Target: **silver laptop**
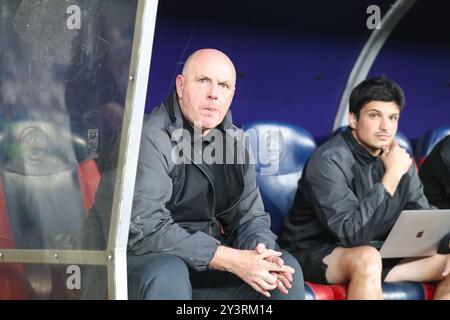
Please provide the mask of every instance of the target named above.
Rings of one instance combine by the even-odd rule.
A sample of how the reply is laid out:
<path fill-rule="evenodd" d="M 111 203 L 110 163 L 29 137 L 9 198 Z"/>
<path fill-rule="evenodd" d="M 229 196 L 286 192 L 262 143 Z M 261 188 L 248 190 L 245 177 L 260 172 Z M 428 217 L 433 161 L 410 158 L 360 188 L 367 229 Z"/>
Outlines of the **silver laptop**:
<path fill-rule="evenodd" d="M 382 258 L 424 257 L 436 254 L 440 242 L 445 235 L 450 232 L 450 210 L 404 210 L 400 215 L 381 248 L 380 253 Z"/>

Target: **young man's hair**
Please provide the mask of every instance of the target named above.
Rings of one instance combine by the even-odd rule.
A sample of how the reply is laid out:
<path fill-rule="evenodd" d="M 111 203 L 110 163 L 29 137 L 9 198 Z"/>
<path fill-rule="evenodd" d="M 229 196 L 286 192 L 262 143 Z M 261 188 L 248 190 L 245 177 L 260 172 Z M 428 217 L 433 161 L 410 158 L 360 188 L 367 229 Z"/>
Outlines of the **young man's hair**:
<path fill-rule="evenodd" d="M 349 99 L 349 111 L 355 114 L 358 119 L 359 117 L 360 111 L 366 104 L 372 101 L 378 101 L 393 102 L 397 104 L 400 111 L 402 110 L 405 102 L 404 94 L 399 85 L 383 76 L 377 76 L 363 81 L 354 88 Z"/>

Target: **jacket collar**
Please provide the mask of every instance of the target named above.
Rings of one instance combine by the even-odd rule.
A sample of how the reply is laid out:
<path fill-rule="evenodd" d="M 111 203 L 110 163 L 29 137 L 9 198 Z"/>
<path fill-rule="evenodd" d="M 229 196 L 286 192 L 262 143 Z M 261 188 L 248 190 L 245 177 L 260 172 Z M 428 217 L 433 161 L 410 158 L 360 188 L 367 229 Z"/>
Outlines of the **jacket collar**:
<path fill-rule="evenodd" d="M 347 128 L 342 134 L 345 140 L 351 149 L 353 153 L 357 155 L 360 158 L 365 159 L 369 161 L 375 161 L 379 159 L 379 156 L 374 156 L 356 140 L 352 133 L 352 129 L 348 126 Z"/>

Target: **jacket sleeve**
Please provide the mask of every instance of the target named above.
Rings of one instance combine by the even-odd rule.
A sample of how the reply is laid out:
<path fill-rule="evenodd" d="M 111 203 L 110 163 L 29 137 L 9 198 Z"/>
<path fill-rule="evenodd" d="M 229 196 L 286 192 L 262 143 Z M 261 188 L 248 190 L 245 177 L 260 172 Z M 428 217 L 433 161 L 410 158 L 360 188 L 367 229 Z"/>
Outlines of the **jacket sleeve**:
<path fill-rule="evenodd" d="M 446 139 L 440 152 L 440 157 L 442 161 L 444 169 L 444 173 L 439 177 L 437 177 L 441 182 L 444 187 L 447 196 L 450 200 L 450 138 L 446 138 Z"/>
<path fill-rule="evenodd" d="M 279 248 L 276 242 L 276 236 L 270 229 L 270 215 L 265 211 L 258 187 L 256 185 L 256 177 L 254 165 L 247 165 L 244 174 L 244 189 L 238 210 L 237 216 L 234 222 L 232 234 L 233 238 L 233 247 L 240 249 L 244 249 L 253 250 L 258 243 L 264 243 L 267 248 L 274 249 L 278 249 Z"/>
<path fill-rule="evenodd" d="M 415 170 L 415 166 L 413 166 L 408 173 L 411 177 L 409 185 L 408 196 L 408 201 L 405 206 L 405 209 L 409 210 L 428 209 L 433 208 L 437 209 L 430 205 L 423 191 L 423 185 L 419 178 L 417 171 Z"/>
<path fill-rule="evenodd" d="M 171 163 L 170 158 L 171 143 L 168 137 L 164 137 L 160 134 L 160 139 L 150 138 L 150 134 L 143 133 L 139 156 L 129 235 L 128 248 L 130 252 L 139 255 L 150 253 L 159 253 L 164 252 L 176 255 L 183 259 L 188 265 L 196 270 L 203 270 L 207 268 L 220 242 L 216 239 L 200 231 L 192 234 L 173 221 L 171 212 L 166 208 L 166 204 L 172 197 L 172 180 L 169 175 Z"/>
<path fill-rule="evenodd" d="M 311 201 L 321 223 L 330 233 L 334 235 L 342 246 L 347 247 L 351 247 L 369 244 L 374 238 L 379 231 L 385 229 L 386 224 L 392 224 L 397 218 L 399 214 L 398 210 L 393 210 L 389 204 L 392 198 L 381 183 L 375 183 L 370 191 L 363 197 L 358 199 L 351 187 L 344 171 L 335 159 L 318 156 L 318 158 L 313 156 L 310 160 L 308 167 L 305 173 L 307 181 L 305 187 L 311 189 L 307 192 L 312 197 Z"/>

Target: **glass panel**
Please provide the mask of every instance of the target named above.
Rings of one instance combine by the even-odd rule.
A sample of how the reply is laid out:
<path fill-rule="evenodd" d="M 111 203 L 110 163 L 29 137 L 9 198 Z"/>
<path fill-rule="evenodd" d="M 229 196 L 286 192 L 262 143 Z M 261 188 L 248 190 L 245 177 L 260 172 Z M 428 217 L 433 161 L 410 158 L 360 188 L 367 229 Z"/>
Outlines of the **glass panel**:
<path fill-rule="evenodd" d="M 0 248 L 39 249 L 105 249 L 110 222 L 117 156 L 123 118 L 137 5 L 137 0 L 78 0 L 69 2 L 57 0 L 40 1 L 30 0 L 0 0 Z"/>
<path fill-rule="evenodd" d="M 59 265 L 41 264 L 0 263 L 0 300 L 44 299 L 73 300 L 99 298 L 107 298 L 107 288 L 106 284 L 107 274 L 106 266 Z"/>

